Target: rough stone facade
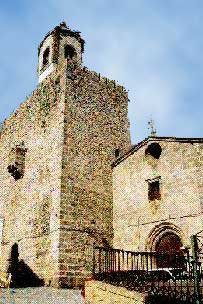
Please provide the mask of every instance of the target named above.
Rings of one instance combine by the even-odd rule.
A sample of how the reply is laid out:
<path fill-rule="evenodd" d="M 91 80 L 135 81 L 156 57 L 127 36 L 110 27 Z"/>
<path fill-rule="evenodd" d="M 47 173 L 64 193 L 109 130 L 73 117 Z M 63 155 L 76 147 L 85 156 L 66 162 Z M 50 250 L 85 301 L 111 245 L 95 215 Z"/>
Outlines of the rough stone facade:
<path fill-rule="evenodd" d="M 62 165 L 61 222 L 61 230 L 60 243 L 62 264 L 60 265 L 65 273 L 67 270 L 70 278 L 76 270 L 80 273 L 85 272 L 91 269 L 93 241 L 99 245 L 112 244 L 113 233 L 112 220 L 112 175 L 111 164 L 115 157 L 115 150 L 119 149 L 120 153 L 124 152 L 130 145 L 127 117 L 127 96 L 122 87 L 117 87 L 111 82 L 95 73 L 80 69 L 75 71 L 74 80 L 67 80 L 65 119 L 67 122 L 64 131 L 64 147 Z M 78 259 L 82 261 L 76 267 L 75 262 L 76 258 L 74 254 L 75 250 L 78 254 Z M 71 262 L 68 269 L 64 266 Z M 85 249 L 87 254 L 82 254 Z"/>
<path fill-rule="evenodd" d="M 84 42 L 78 32 L 73 32 L 63 23 L 47 35 L 40 45 L 39 50 L 39 78 L 40 83 L 33 93 L 4 123 L 0 139 L 0 178 L 1 182 L 0 195 L 0 212 L 4 221 L 2 245 L 2 267 L 6 270 L 10 265 L 15 254 L 18 261 L 23 261 L 40 279 L 44 279 L 45 284 L 51 284 L 55 286 L 71 286 L 80 284 L 82 278 L 87 277 L 91 270 L 93 244 L 102 245 L 112 244 L 113 235 L 112 192 L 112 175 L 111 164 L 115 159 L 115 153 L 123 153 L 129 149 L 130 145 L 129 124 L 127 115 L 128 97 L 124 88 L 81 66 L 81 61 Z M 64 48 L 68 45 L 70 53 L 65 57 Z"/>
<path fill-rule="evenodd" d="M 127 250 L 140 251 L 156 251 L 156 246 L 164 236 L 173 234 L 179 237 L 182 246 L 189 247 L 191 235 L 201 231 L 203 224 L 202 220 L 203 210 L 203 177 L 202 173 L 203 157 L 203 139 L 150 137 L 134 147 L 114 163 L 113 175 L 114 219 L 114 247 Z M 155 186 L 155 193 L 151 192 L 152 186 Z"/>
<path fill-rule="evenodd" d="M 34 92 L 32 96 L 8 119 L 4 123 L 4 128 L 1 134 L 0 147 L 1 158 L 0 167 L 1 188 L 0 192 L 1 208 L 1 214 L 4 220 L 3 233 L 2 252 L 4 260 L 4 267 L 7 268 L 10 255 L 14 244 L 18 245 L 20 257 L 28 266 L 41 277 L 48 279 L 57 271 L 60 216 L 61 178 L 61 163 L 63 147 L 63 131 L 64 127 L 63 110 L 64 106 L 60 92 L 53 88 L 51 78 L 45 83 L 41 84 Z M 7 167 L 14 161 L 9 157 L 10 151 L 23 142 L 26 148 L 25 157 L 25 165 L 23 177 L 17 180 L 9 173 Z"/>

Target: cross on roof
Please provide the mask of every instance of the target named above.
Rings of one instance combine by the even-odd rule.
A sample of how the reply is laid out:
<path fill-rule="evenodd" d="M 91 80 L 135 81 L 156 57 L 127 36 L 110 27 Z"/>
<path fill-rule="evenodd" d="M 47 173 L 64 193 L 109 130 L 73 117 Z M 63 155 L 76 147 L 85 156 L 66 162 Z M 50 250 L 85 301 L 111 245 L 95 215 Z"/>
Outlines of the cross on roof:
<path fill-rule="evenodd" d="M 150 136 L 156 136 L 156 131 L 154 123 L 154 119 L 153 121 L 152 117 L 148 123 L 149 126 L 148 129 L 151 129 L 151 133 Z"/>

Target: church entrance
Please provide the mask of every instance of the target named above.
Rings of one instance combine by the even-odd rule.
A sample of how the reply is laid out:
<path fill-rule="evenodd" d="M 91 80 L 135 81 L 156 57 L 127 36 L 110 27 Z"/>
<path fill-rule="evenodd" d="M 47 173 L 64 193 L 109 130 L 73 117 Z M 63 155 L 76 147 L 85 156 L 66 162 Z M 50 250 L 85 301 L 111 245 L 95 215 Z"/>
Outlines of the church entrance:
<path fill-rule="evenodd" d="M 157 254 L 157 267 L 160 268 L 167 268 L 174 267 L 176 268 L 181 267 L 181 262 L 182 258 L 181 247 L 182 245 L 181 240 L 179 236 L 172 232 L 168 232 L 168 233 L 163 234 L 156 244 L 155 250 Z"/>

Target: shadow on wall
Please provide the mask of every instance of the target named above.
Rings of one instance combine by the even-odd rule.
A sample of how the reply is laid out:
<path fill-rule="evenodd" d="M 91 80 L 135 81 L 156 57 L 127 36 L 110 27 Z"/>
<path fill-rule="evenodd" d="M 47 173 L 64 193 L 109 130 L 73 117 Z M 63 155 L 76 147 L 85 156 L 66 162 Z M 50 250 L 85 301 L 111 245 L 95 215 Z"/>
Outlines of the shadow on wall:
<path fill-rule="evenodd" d="M 11 273 L 12 274 L 12 278 L 11 287 L 18 287 L 16 288 L 25 287 L 34 287 L 43 286 L 44 284 L 44 280 L 40 279 L 32 270 L 23 260 L 19 260 L 19 256 L 18 245 L 16 242 L 12 247 L 11 249 L 11 253 L 7 272 Z"/>

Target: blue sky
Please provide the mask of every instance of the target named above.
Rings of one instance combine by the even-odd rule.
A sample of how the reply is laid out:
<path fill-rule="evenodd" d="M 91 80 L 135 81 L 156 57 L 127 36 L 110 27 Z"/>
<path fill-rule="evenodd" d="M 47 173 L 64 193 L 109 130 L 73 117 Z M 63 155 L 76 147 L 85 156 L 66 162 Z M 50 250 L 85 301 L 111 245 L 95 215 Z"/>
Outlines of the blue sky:
<path fill-rule="evenodd" d="M 34 0 L 12 0 L 2 1 L 0 3 L 0 32 L 1 36 L 0 49 L 0 121 L 4 120 L 33 91 L 37 84 L 37 49 L 38 45 L 48 31 L 64 20 L 72 29 L 81 31 L 81 35 L 86 41 L 83 62 L 84 66 L 124 85 L 129 92 L 129 116 L 131 127 L 131 135 L 133 143 L 140 141 L 149 134 L 147 123 L 152 115 L 155 122 L 158 136 L 202 137 L 203 129 L 202 119 L 203 115 L 203 8 L 203 0 L 190 1 L 184 0 L 92 0 Z"/>

